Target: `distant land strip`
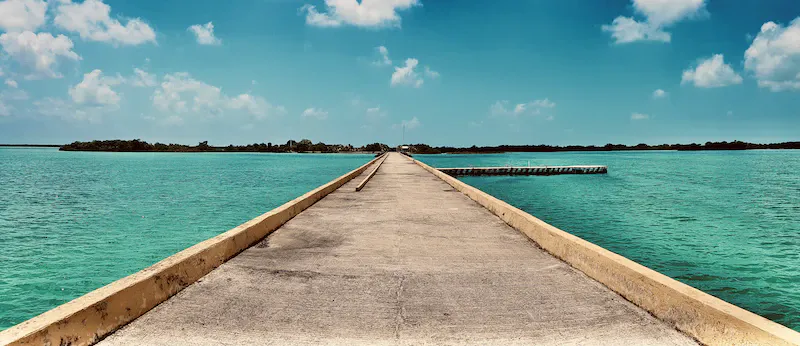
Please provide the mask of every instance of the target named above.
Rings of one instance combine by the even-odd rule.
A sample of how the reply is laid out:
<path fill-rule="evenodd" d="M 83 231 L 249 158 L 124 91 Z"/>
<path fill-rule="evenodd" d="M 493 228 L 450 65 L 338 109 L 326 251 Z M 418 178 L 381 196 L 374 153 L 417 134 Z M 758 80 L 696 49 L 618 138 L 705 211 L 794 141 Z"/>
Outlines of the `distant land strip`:
<path fill-rule="evenodd" d="M 196 146 L 177 144 L 150 143 L 137 139 L 132 140 L 98 140 L 87 142 L 78 141 L 64 145 L 42 145 L 28 144 L 22 145 L 0 144 L 0 146 L 44 147 L 57 147 L 63 151 L 141 152 L 271 152 L 276 153 L 299 152 L 336 153 L 359 152 L 381 152 L 390 150 L 390 146 L 383 143 L 373 143 L 359 147 L 355 147 L 349 144 L 326 144 L 321 142 L 315 143 L 307 139 L 298 141 L 290 140 L 283 144 L 259 143 L 244 145 L 210 146 L 207 141 L 201 142 Z M 631 146 L 622 144 L 607 144 L 603 146 L 581 146 L 577 145 L 563 146 L 539 145 L 510 145 L 458 147 L 443 146 L 435 147 L 423 143 L 415 144 L 409 144 L 409 152 L 416 154 L 429 154 L 452 153 L 473 154 L 515 152 L 554 152 L 577 151 L 619 151 L 642 150 L 667 150 L 690 151 L 713 150 L 787 149 L 800 149 L 800 141 L 764 144 L 735 141 L 729 142 L 723 141 L 705 143 L 648 145 L 643 143 Z"/>

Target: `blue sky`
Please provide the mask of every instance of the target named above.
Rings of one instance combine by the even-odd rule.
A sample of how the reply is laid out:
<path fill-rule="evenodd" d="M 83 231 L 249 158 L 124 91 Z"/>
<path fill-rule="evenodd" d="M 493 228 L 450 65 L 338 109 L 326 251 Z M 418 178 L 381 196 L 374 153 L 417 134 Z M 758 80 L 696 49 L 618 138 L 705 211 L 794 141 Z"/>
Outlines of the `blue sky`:
<path fill-rule="evenodd" d="M 123 138 L 192 144 L 204 140 L 216 145 L 262 142 L 282 143 L 291 138 L 359 145 L 373 142 L 400 143 L 404 126 L 406 141 L 437 145 L 663 143 L 737 139 L 758 142 L 800 140 L 800 3 L 793 0 L 569 0 L 553 1 L 315 0 L 159 1 L 1 0 L 0 11 L 0 143 L 63 143 L 79 140 Z"/>

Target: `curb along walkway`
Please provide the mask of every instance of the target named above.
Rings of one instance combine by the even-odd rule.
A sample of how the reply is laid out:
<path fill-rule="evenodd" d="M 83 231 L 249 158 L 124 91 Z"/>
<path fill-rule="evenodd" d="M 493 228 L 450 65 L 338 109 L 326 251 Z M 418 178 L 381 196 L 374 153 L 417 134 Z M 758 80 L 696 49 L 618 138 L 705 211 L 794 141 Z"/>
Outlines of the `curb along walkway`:
<path fill-rule="evenodd" d="M 494 215 L 418 165 L 392 152 L 361 192 L 353 191 L 369 169 L 286 223 L 260 243 L 248 249 L 160 305 L 102 341 L 100 345 L 255 344 L 386 344 L 390 345 L 423 344 L 676 345 L 695 345 L 689 338 L 544 251 Z"/>

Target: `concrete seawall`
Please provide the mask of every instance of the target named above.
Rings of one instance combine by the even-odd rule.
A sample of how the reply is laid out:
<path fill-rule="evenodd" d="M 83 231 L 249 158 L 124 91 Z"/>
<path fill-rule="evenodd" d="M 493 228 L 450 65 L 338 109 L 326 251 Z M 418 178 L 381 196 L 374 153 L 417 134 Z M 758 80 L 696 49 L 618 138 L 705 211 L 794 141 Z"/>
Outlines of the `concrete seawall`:
<path fill-rule="evenodd" d="M 511 226 L 526 235 L 545 250 L 568 263 L 659 318 L 673 325 L 679 330 L 708 345 L 800 345 L 800 333 L 717 298 L 641 265 L 628 259 L 550 225 L 511 205 L 419 161 L 410 159 L 489 210 Z"/>
<path fill-rule="evenodd" d="M 363 172 L 373 163 L 383 157 L 377 157 L 366 164 L 279 207 L 224 233 L 195 245 L 136 273 L 93 291 L 0 333 L 0 345 L 87 345 L 92 344 L 145 313 L 157 305 L 173 296 L 242 251 L 248 248 L 313 204 Z"/>

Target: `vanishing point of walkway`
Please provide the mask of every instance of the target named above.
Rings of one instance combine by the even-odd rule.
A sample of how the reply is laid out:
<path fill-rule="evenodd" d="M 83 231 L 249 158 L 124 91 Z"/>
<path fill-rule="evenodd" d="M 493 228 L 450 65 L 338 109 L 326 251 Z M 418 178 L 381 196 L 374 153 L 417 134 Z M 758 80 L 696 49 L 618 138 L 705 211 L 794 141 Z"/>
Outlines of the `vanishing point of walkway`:
<path fill-rule="evenodd" d="M 102 345 L 311 344 L 371 345 L 442 344 L 643 345 L 694 345 L 692 340 L 541 249 L 490 212 L 403 156 L 391 153 L 363 191 L 353 189 L 369 170 L 307 209 L 266 238 L 101 342 Z"/>

